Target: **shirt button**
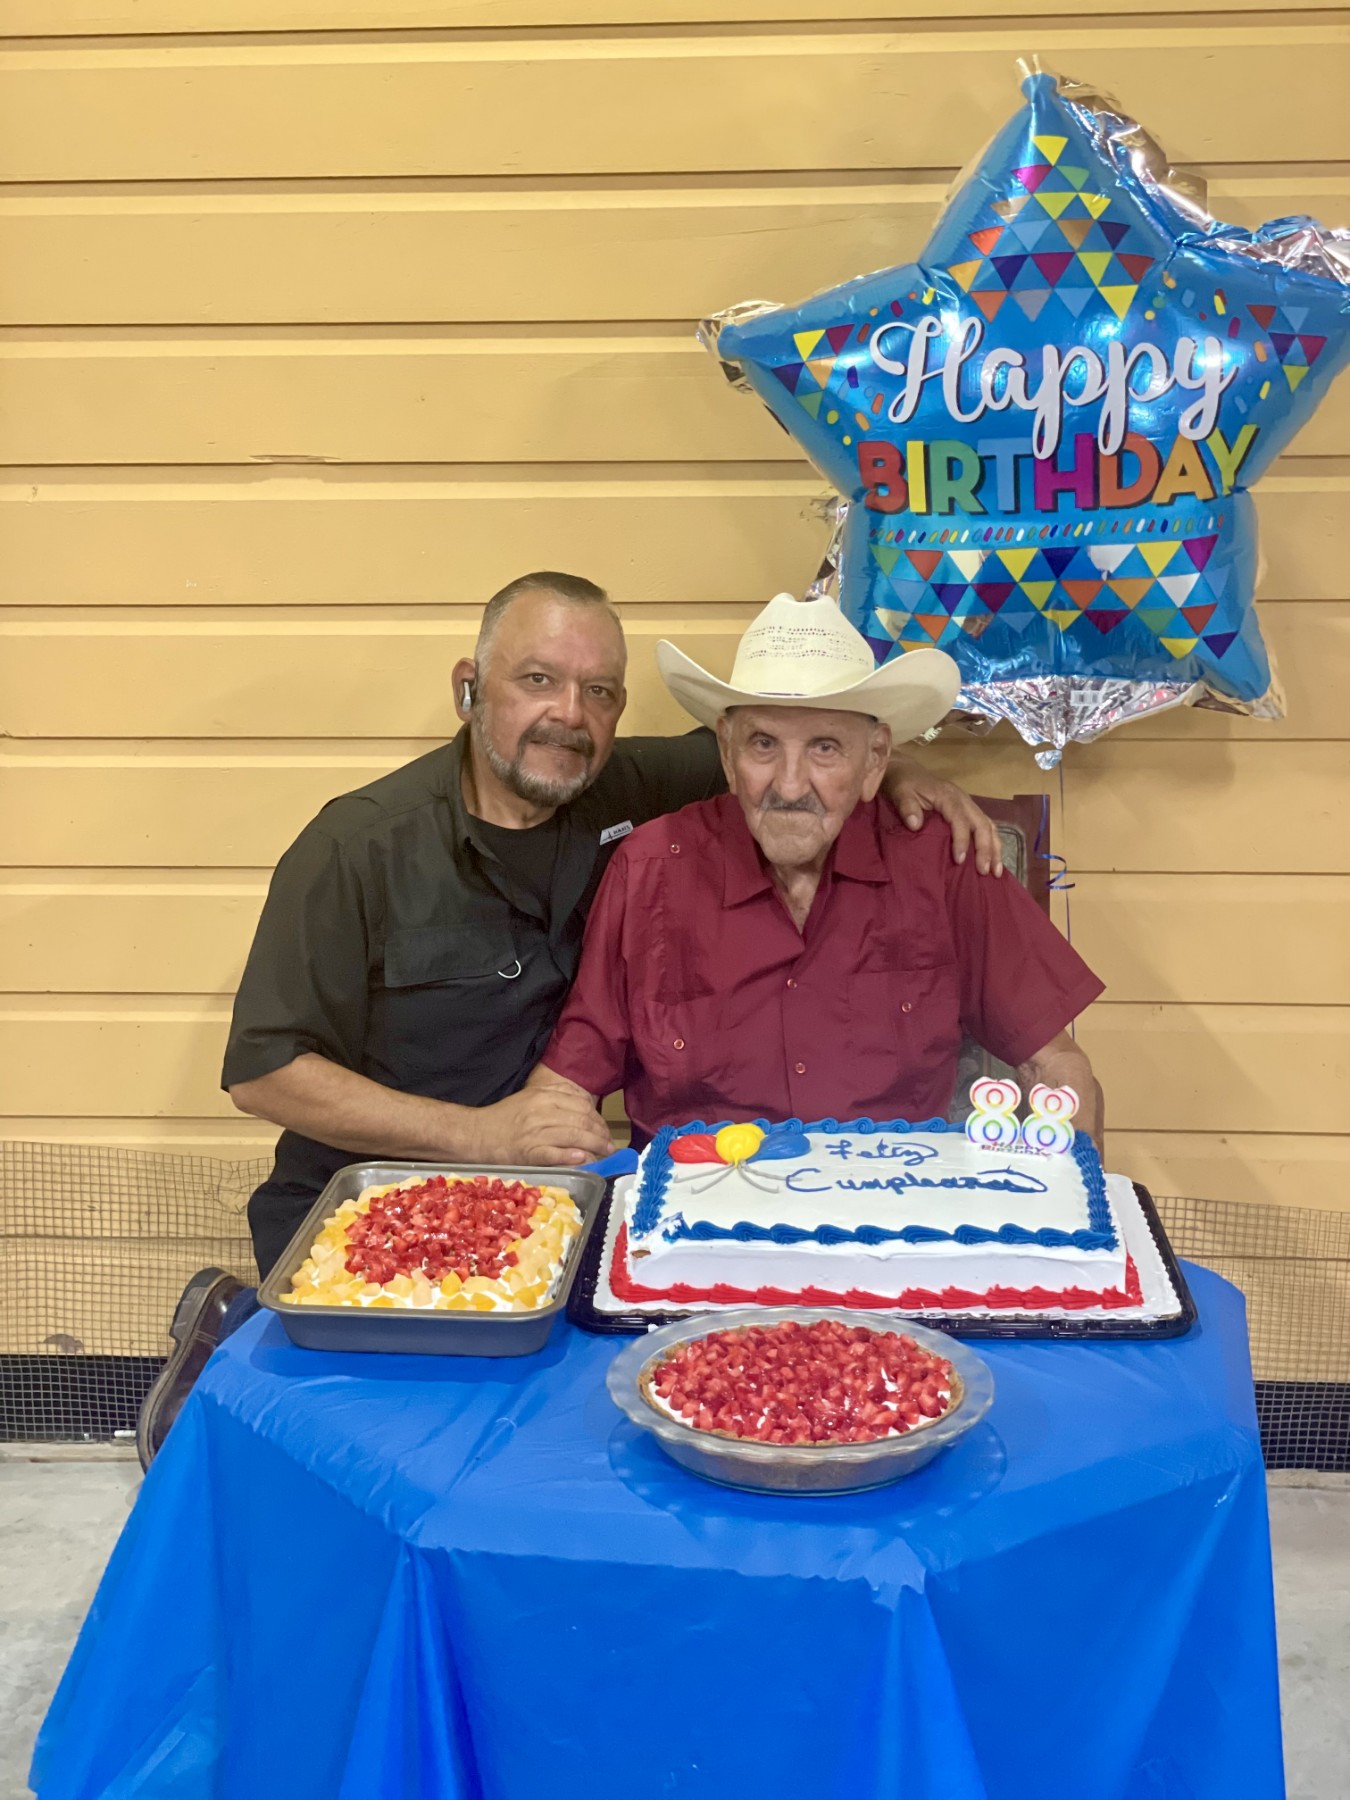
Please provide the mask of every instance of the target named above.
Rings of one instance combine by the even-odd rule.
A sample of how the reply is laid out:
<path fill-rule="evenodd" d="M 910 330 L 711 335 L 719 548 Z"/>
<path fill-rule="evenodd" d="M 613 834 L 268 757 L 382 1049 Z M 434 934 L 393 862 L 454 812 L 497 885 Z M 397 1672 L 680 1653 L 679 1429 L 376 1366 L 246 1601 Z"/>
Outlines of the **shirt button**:
<path fill-rule="evenodd" d="M 795 978 L 789 977 L 786 982 L 786 986 L 790 989 L 794 989 L 798 986 Z"/>
<path fill-rule="evenodd" d="M 670 846 L 670 853 L 673 855 L 678 855 L 681 851 L 681 846 L 677 843 L 672 843 Z"/>
<path fill-rule="evenodd" d="M 795 1063 L 795 1073 L 800 1076 L 806 1074 L 806 1065 L 801 1062 Z"/>
<path fill-rule="evenodd" d="M 902 1013 L 908 1014 L 913 1010 L 911 1002 L 907 1001 L 902 1003 L 901 1008 Z"/>
<path fill-rule="evenodd" d="M 685 1042 L 682 1038 L 678 1038 L 673 1041 L 673 1048 L 677 1051 L 682 1051 L 685 1047 Z"/>

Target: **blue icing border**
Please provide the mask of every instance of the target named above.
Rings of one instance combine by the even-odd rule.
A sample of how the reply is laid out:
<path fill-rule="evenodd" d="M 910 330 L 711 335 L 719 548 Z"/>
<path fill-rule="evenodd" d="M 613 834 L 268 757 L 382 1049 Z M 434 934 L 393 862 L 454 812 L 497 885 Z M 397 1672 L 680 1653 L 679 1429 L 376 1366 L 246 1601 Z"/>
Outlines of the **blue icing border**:
<path fill-rule="evenodd" d="M 648 1236 L 658 1223 L 662 1204 L 673 1173 L 671 1161 L 667 1153 L 670 1144 L 676 1136 L 706 1129 L 700 1122 L 682 1129 L 669 1126 L 661 1127 L 653 1137 L 648 1148 L 644 1170 L 633 1214 L 633 1232 L 639 1236 Z"/>
<path fill-rule="evenodd" d="M 869 1246 L 898 1241 L 913 1243 L 953 1241 L 966 1246 L 990 1243 L 1089 1250 L 1110 1250 L 1117 1247 L 1102 1167 L 1089 1135 L 1077 1130 L 1072 1151 L 1087 1196 L 1088 1228 L 1068 1233 L 1048 1226 L 1034 1232 L 1009 1223 L 995 1230 L 962 1223 L 950 1231 L 924 1226 L 910 1226 L 893 1231 L 880 1226 L 863 1226 L 852 1232 L 825 1223 L 810 1230 L 785 1225 L 759 1226 L 744 1221 L 728 1228 L 701 1221 L 690 1227 L 681 1217 L 669 1239 L 766 1241 L 789 1245 L 813 1240 L 827 1246 L 853 1241 Z M 674 1169 L 667 1150 L 675 1138 L 698 1133 L 716 1133 L 722 1126 L 695 1121 L 681 1127 L 663 1126 L 651 1141 L 633 1214 L 634 1235 L 645 1237 L 656 1228 Z M 881 1132 L 899 1135 L 920 1131 L 932 1134 L 964 1134 L 965 1125 L 937 1119 L 918 1122 L 827 1119 L 807 1124 L 792 1118 L 776 1128 L 833 1134 L 847 1131 L 863 1137 Z M 762 1130 L 770 1130 L 769 1121 L 755 1120 Z"/>

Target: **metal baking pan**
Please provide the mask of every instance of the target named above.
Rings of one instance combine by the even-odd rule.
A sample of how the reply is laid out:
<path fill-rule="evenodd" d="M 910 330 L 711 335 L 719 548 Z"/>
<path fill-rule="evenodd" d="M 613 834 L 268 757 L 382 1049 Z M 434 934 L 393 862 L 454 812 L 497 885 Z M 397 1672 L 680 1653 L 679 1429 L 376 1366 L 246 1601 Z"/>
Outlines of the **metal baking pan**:
<path fill-rule="evenodd" d="M 338 1352 L 369 1351 L 423 1355 L 514 1356 L 534 1353 L 543 1347 L 558 1316 L 565 1311 L 589 1235 L 602 1208 L 606 1185 L 602 1177 L 580 1171 L 537 1167 L 495 1167 L 386 1161 L 356 1162 L 337 1171 L 258 1290 L 259 1304 L 276 1314 L 293 1343 L 301 1347 Z M 448 1311 L 288 1304 L 283 1298 L 328 1218 L 343 1202 L 374 1186 L 422 1180 L 438 1174 L 462 1177 L 485 1176 L 562 1188 L 571 1196 L 582 1216 L 581 1232 L 573 1242 L 552 1299 L 544 1306 L 518 1312 Z"/>

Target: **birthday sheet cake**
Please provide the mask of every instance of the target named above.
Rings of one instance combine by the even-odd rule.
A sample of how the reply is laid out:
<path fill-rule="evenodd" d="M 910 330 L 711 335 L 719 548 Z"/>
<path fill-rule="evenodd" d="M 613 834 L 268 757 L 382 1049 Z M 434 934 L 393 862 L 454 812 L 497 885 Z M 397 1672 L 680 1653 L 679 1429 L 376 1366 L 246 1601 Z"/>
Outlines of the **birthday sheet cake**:
<path fill-rule="evenodd" d="M 695 1122 L 661 1129 L 646 1148 L 608 1247 L 608 1285 L 616 1301 L 642 1306 L 841 1304 L 919 1311 L 1073 1312 L 1127 1310 L 1141 1304 L 1139 1274 L 1119 1222 L 1096 1149 L 1088 1136 L 1059 1121 L 1053 1148 L 1039 1151 L 1015 1126 L 989 1142 L 967 1124 L 859 1120 L 718 1125 Z"/>

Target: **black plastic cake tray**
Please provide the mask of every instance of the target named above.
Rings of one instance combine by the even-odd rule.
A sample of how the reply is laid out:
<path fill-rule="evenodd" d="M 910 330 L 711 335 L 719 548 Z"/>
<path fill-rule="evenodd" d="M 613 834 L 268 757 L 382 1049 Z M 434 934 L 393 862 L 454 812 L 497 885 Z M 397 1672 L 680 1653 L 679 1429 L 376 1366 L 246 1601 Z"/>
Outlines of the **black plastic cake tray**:
<path fill-rule="evenodd" d="M 1197 1323 L 1198 1311 L 1149 1192 L 1138 1182 L 1131 1183 L 1177 1301 L 1179 1311 L 1162 1319 L 1110 1318 L 1040 1318 L 1027 1314 L 996 1318 L 956 1313 L 896 1312 L 896 1316 L 965 1339 L 1048 1339 L 1149 1341 L 1182 1337 Z M 622 1312 L 600 1309 L 596 1304 L 614 1182 L 606 1186 L 606 1198 L 583 1252 L 568 1306 L 569 1319 L 584 1330 L 599 1334 L 630 1335 L 683 1320 L 704 1309 L 649 1310 Z"/>
<path fill-rule="evenodd" d="M 595 1225 L 603 1210 L 607 1185 L 599 1175 L 555 1168 L 448 1165 L 381 1160 L 351 1164 L 337 1171 L 290 1241 L 285 1252 L 259 1288 L 259 1303 L 278 1317 L 291 1340 L 300 1347 L 337 1352 L 393 1352 L 419 1355 L 514 1356 L 534 1353 L 544 1346 L 577 1278 Z M 357 1198 L 366 1188 L 428 1179 L 433 1176 L 460 1177 L 486 1176 L 563 1189 L 571 1196 L 582 1216 L 581 1232 L 571 1246 L 553 1297 L 542 1307 L 518 1311 L 476 1311 L 300 1305 L 283 1300 L 297 1269 L 304 1263 L 327 1218 L 346 1200 Z"/>

